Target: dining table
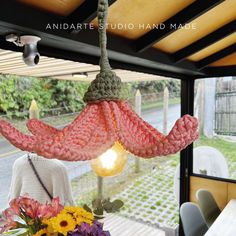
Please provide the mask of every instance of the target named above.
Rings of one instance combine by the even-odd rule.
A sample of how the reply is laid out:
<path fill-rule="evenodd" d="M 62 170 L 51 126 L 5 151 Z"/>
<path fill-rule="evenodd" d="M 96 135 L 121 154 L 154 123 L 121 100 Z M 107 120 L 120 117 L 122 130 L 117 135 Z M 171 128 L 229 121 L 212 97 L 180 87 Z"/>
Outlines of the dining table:
<path fill-rule="evenodd" d="M 236 236 L 236 199 L 231 199 L 211 226 L 206 233 L 205 236 Z"/>

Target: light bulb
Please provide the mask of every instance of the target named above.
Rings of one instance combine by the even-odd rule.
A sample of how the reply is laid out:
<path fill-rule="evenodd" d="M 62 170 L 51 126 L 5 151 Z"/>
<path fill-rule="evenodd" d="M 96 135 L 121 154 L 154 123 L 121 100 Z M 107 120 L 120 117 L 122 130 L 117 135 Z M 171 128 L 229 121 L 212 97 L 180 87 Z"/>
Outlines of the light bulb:
<path fill-rule="evenodd" d="M 110 149 L 108 150 L 100 156 L 101 163 L 104 168 L 108 169 L 112 169 L 114 166 L 118 155 L 117 154 L 114 150 Z"/>
<path fill-rule="evenodd" d="M 115 143 L 112 148 L 109 149 L 97 158 L 92 160 L 91 161 L 91 166 L 93 170 L 97 175 L 102 176 L 113 176 L 117 175 L 122 172 L 123 169 L 127 161 L 127 157 L 128 153 L 126 151 L 119 143 Z"/>

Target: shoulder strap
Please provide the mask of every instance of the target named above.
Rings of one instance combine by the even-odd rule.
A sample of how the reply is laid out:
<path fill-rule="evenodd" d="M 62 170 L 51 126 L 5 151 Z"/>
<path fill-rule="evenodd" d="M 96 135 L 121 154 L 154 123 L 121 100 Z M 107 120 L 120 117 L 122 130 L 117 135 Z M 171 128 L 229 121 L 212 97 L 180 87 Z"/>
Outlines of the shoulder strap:
<path fill-rule="evenodd" d="M 29 162 L 29 163 L 36 177 L 43 188 L 51 200 L 53 199 L 53 196 L 51 195 L 46 187 L 42 181 L 32 161 L 29 155 L 29 153 L 27 157 Z"/>

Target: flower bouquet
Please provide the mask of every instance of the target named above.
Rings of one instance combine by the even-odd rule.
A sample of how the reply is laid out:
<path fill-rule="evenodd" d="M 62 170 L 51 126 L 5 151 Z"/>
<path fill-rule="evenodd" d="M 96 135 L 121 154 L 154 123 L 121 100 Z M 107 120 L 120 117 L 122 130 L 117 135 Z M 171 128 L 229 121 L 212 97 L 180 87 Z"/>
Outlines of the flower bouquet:
<path fill-rule="evenodd" d="M 109 232 L 103 230 L 103 225 L 95 219 L 92 213 L 80 207 L 65 206 L 65 207 L 60 204 L 59 198 L 54 198 L 51 203 L 41 204 L 37 201 L 26 196 L 22 196 L 15 199 L 10 202 L 10 207 L 3 211 L 2 215 L 0 219 L 0 235 L 29 236 L 91 236 L 110 236 Z"/>

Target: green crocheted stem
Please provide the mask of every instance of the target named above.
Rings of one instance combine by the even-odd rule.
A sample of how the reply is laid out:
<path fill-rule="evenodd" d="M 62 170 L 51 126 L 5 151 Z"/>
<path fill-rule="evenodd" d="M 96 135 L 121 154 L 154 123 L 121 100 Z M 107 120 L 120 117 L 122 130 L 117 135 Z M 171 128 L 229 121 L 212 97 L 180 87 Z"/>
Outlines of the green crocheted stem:
<path fill-rule="evenodd" d="M 122 96 L 121 92 L 122 88 L 122 83 L 120 78 L 113 72 L 109 63 L 108 55 L 106 45 L 107 47 L 107 37 L 106 32 L 107 24 L 108 4 L 108 0 L 98 0 L 98 21 L 99 43 L 101 51 L 100 63 L 100 73 L 96 77 L 96 79 L 92 82 L 84 96 L 84 101 L 88 103 L 92 103 L 107 100 L 105 101 L 114 100 L 122 100 Z"/>
<path fill-rule="evenodd" d="M 101 71 L 104 71 L 111 70 L 111 68 L 109 62 L 107 50 L 107 37 L 106 33 L 108 9 L 108 0 L 99 0 L 98 3 L 98 17 L 98 25 L 99 39 L 99 43 L 101 51 L 100 64 Z"/>

